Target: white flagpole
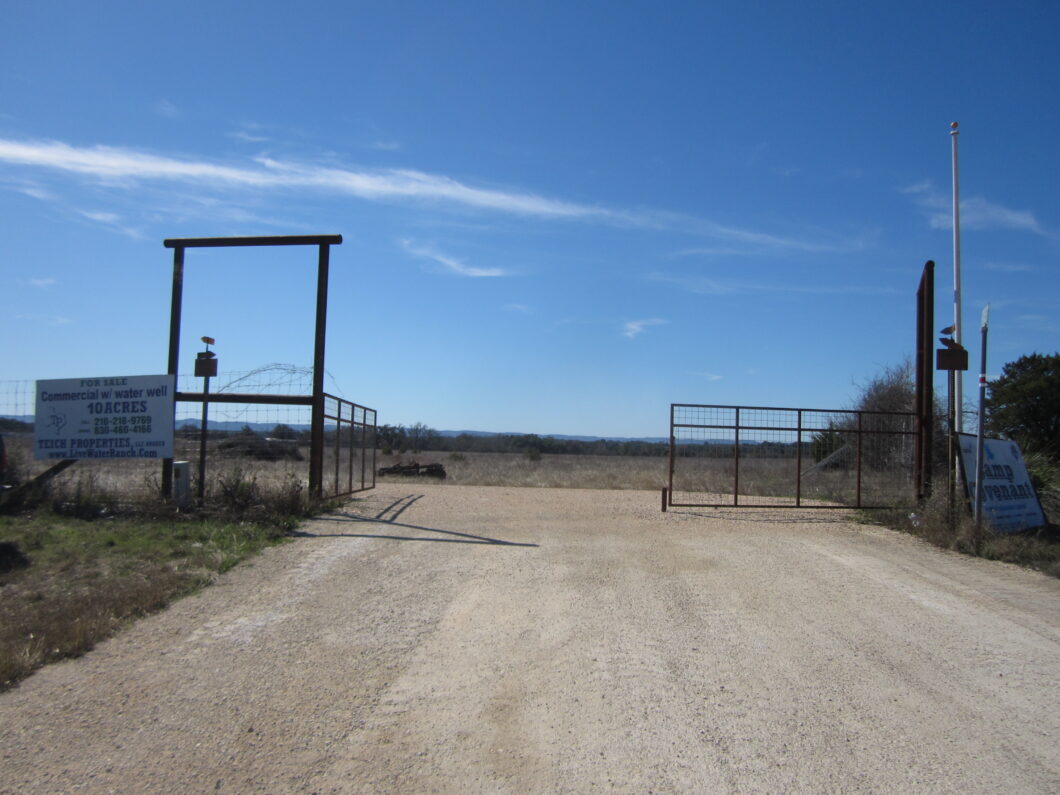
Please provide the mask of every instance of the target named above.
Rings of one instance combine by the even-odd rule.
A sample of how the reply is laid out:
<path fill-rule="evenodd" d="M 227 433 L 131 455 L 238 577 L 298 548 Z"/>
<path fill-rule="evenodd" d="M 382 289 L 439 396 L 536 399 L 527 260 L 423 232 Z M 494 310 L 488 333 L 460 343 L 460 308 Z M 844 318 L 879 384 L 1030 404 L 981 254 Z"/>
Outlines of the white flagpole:
<path fill-rule="evenodd" d="M 962 344 L 961 278 L 960 265 L 960 220 L 958 166 L 958 122 L 952 122 L 950 126 L 952 146 L 952 190 L 954 285 L 954 339 L 958 344 Z M 955 371 L 956 428 L 958 433 L 963 432 L 963 398 L 962 394 L 963 372 Z"/>

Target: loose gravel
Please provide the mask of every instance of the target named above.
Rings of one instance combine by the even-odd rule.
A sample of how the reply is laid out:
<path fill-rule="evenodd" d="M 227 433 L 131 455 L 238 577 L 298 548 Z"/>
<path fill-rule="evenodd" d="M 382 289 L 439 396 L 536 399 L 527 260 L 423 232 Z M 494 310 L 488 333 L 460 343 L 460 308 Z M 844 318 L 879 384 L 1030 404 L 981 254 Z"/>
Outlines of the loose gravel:
<path fill-rule="evenodd" d="M 437 485 L 387 484 L 341 511 L 305 524 L 302 537 L 234 569 L 212 587 L 134 626 L 82 658 L 47 667 L 0 697 L 0 793 L 123 792 L 1037 792 L 1060 792 L 1060 582 L 1033 572 L 940 551 L 899 533 L 849 522 L 835 512 L 744 509 L 659 510 L 658 493 Z"/>

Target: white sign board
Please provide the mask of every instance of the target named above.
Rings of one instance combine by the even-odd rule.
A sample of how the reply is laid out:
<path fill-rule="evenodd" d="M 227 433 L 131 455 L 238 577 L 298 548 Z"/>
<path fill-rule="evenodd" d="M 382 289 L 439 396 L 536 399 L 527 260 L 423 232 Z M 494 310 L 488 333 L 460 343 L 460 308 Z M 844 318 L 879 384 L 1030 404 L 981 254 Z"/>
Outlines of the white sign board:
<path fill-rule="evenodd" d="M 1018 445 L 1014 441 L 995 439 L 984 439 L 983 518 L 998 532 L 1016 532 L 1045 525 L 1046 521 L 1038 498 L 1029 476 Z M 961 463 L 970 499 L 974 500 L 976 473 L 976 436 L 969 434 L 959 434 Z"/>
<path fill-rule="evenodd" d="M 148 375 L 36 381 L 35 458 L 39 460 L 140 458 L 140 459 L 173 458 L 174 414 L 174 375 Z"/>

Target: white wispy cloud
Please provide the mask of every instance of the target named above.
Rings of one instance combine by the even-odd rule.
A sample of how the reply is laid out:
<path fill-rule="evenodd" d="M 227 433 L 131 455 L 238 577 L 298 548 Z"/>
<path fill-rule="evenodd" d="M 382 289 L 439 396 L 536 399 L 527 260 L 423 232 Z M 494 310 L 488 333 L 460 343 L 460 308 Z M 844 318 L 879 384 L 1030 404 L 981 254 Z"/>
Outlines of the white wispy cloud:
<path fill-rule="evenodd" d="M 41 288 L 45 288 L 53 286 L 58 283 L 57 279 L 53 277 L 46 277 L 44 278 L 31 278 L 27 280 L 28 284 L 34 287 Z"/>
<path fill-rule="evenodd" d="M 23 185 L 15 189 L 20 193 L 42 201 L 54 201 L 57 197 L 51 192 L 38 186 L 32 185 Z"/>
<path fill-rule="evenodd" d="M 722 224 L 709 220 L 672 212 L 647 210 L 635 212 L 614 211 L 612 215 L 627 225 L 677 231 L 721 241 L 739 246 L 739 252 L 749 248 L 760 251 L 769 250 L 788 250 L 818 253 L 853 251 L 863 249 L 866 243 L 858 239 L 840 238 L 822 240 L 784 236 Z M 704 249 L 699 253 L 715 253 L 713 248 Z"/>
<path fill-rule="evenodd" d="M 533 311 L 528 306 L 516 303 L 505 304 L 504 308 L 508 311 L 525 314 L 529 314 Z"/>
<path fill-rule="evenodd" d="M 662 273 L 649 273 L 647 279 L 674 285 L 686 291 L 704 295 L 723 295 L 749 291 L 746 287 L 737 283 L 706 277 L 693 277 L 675 276 Z"/>
<path fill-rule="evenodd" d="M 978 196 L 960 199 L 960 226 L 966 229 L 1005 229 L 1029 232 L 1050 237 L 1049 232 L 1043 228 L 1031 210 L 1017 210 L 1005 207 Z M 929 181 L 922 181 L 899 189 L 900 193 L 912 196 L 914 202 L 926 216 L 931 227 L 935 229 L 953 230 L 952 196 L 940 191 Z"/>
<path fill-rule="evenodd" d="M 728 295 L 761 293 L 832 294 L 851 294 L 884 295 L 897 292 L 894 288 L 854 285 L 830 284 L 785 284 L 773 282 L 757 282 L 717 279 L 710 277 L 688 276 L 673 275 L 655 272 L 647 275 L 647 279 L 674 285 L 685 291 L 703 295 Z"/>
<path fill-rule="evenodd" d="M 120 221 L 120 217 L 115 213 L 110 212 L 77 210 L 78 214 L 90 220 L 108 224 L 116 224 Z"/>
<path fill-rule="evenodd" d="M 75 209 L 72 211 L 82 217 L 89 220 L 103 225 L 114 231 L 135 239 L 142 239 L 144 233 L 124 222 L 121 216 L 116 213 L 104 211 L 90 211 Z"/>
<path fill-rule="evenodd" d="M 0 161 L 21 167 L 45 169 L 79 176 L 130 190 L 140 182 L 159 181 L 227 191 L 302 190 L 330 192 L 370 201 L 428 201 L 473 209 L 546 219 L 579 220 L 620 226 L 677 231 L 722 241 L 743 248 L 818 252 L 848 250 L 860 247 L 860 242 L 847 240 L 821 241 L 781 236 L 759 231 L 734 227 L 687 215 L 649 210 L 625 210 L 552 198 L 521 190 L 476 186 L 446 176 L 409 169 L 356 169 L 262 157 L 236 164 L 151 153 L 123 147 L 96 146 L 83 148 L 57 141 L 0 139 Z M 229 135 L 252 142 L 259 136 L 246 130 Z"/>
<path fill-rule="evenodd" d="M 339 192 L 370 200 L 401 199 L 421 199 L 444 201 L 472 207 L 524 215 L 563 218 L 607 217 L 613 214 L 603 209 L 542 197 L 535 194 L 469 186 L 451 178 L 407 169 L 391 169 L 372 172 L 285 162 L 266 157 L 256 159 L 257 168 L 234 166 L 152 154 L 116 147 L 76 147 L 55 141 L 31 142 L 0 140 L 0 160 L 21 165 L 47 168 L 101 179 L 162 180 L 186 182 L 232 188 L 306 188 Z"/>
<path fill-rule="evenodd" d="M 225 134 L 233 139 L 251 143 L 260 143 L 269 141 L 270 139 L 263 135 L 250 133 L 245 130 L 237 130 Z"/>
<path fill-rule="evenodd" d="M 753 249 L 745 247 L 735 246 L 697 246 L 676 251 L 669 255 L 676 258 L 697 257 L 721 257 L 744 256 L 752 255 L 758 253 Z"/>
<path fill-rule="evenodd" d="M 408 253 L 418 257 L 429 259 L 442 265 L 451 272 L 461 276 L 477 278 L 482 277 L 497 277 L 509 275 L 507 271 L 499 268 L 482 268 L 470 266 L 460 260 L 442 253 L 430 246 L 419 245 L 409 240 L 400 240 L 400 245 Z"/>
<path fill-rule="evenodd" d="M 696 372 L 692 374 L 701 377 L 708 381 L 715 382 L 723 379 L 722 375 L 706 372 Z"/>
<path fill-rule="evenodd" d="M 635 320 L 624 322 L 622 335 L 632 339 L 642 333 L 646 328 L 667 323 L 666 320 L 658 318 L 651 318 L 653 319 Z"/>
<path fill-rule="evenodd" d="M 1049 315 L 1033 314 L 1021 314 L 1016 317 L 1016 321 L 1022 326 L 1038 333 L 1047 334 L 1056 334 L 1060 333 L 1060 322 L 1054 317 Z"/>
<path fill-rule="evenodd" d="M 181 115 L 177 107 L 171 101 L 164 99 L 159 99 L 154 106 L 155 112 L 162 117 L 170 119 L 177 119 Z"/>
<path fill-rule="evenodd" d="M 1035 267 L 1027 264 L 1017 263 L 987 262 L 982 266 L 988 270 L 1011 273 L 1024 272 L 1031 272 L 1037 270 Z"/>

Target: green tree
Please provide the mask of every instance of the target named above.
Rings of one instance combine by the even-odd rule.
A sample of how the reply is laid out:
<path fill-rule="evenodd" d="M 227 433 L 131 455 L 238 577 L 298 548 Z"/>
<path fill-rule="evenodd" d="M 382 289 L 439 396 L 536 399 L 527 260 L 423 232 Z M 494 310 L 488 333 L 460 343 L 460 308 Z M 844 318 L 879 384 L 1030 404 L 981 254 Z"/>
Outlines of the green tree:
<path fill-rule="evenodd" d="M 281 423 L 276 425 L 271 432 L 271 437 L 273 438 L 287 440 L 293 440 L 298 439 L 299 433 L 289 426 Z"/>
<path fill-rule="evenodd" d="M 422 423 L 416 423 L 405 430 L 408 448 L 415 452 L 431 449 L 431 445 L 438 437 L 438 433 L 434 429 L 429 427 Z"/>
<path fill-rule="evenodd" d="M 1060 352 L 1047 357 L 1036 352 L 1004 365 L 1001 377 L 990 384 L 989 393 L 986 403 L 986 424 L 991 432 L 1017 441 L 1025 451 L 1041 453 L 1054 460 L 1060 460 Z"/>
<path fill-rule="evenodd" d="M 831 424 L 827 430 L 823 430 L 813 435 L 810 447 L 810 451 L 814 461 L 819 462 L 825 459 L 843 447 L 846 442 L 845 441 L 842 434 L 836 429 L 834 424 Z"/>
<path fill-rule="evenodd" d="M 399 450 L 405 447 L 406 429 L 400 425 L 391 425 L 385 424 L 377 427 L 376 436 L 378 446 L 385 452 L 391 452 L 396 449 Z"/>

